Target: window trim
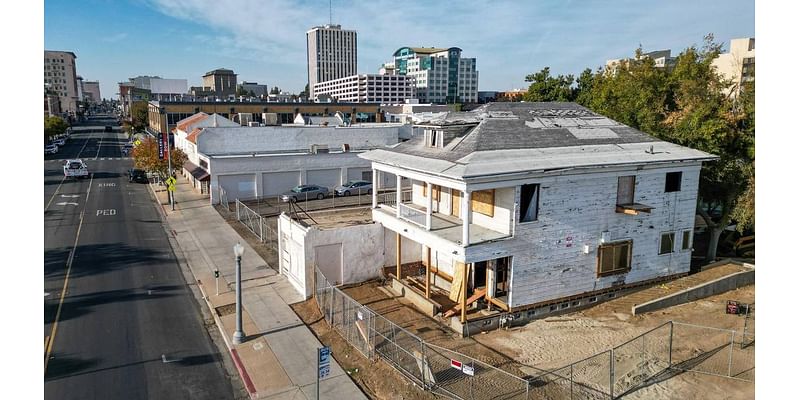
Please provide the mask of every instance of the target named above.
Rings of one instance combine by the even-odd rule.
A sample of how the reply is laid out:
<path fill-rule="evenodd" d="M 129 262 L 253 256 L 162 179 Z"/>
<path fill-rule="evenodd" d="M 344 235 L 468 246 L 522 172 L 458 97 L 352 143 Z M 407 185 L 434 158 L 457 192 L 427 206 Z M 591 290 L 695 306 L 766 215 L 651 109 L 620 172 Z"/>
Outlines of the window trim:
<path fill-rule="evenodd" d="M 597 247 L 596 270 L 596 277 L 598 278 L 622 274 L 630 272 L 632 267 L 633 239 L 624 239 L 602 244 Z M 611 249 L 624 244 L 628 244 L 628 253 L 627 268 L 623 269 L 616 269 L 609 271 L 601 271 L 602 261 L 602 251 L 605 249 Z M 613 252 L 612 257 L 613 259 Z"/>
<path fill-rule="evenodd" d="M 685 229 L 681 230 L 681 240 L 682 240 L 680 252 L 687 252 L 687 251 L 691 252 L 693 247 L 693 237 L 694 233 L 693 229 Z M 685 235 L 688 231 L 689 235 L 688 241 L 689 245 L 687 248 L 684 240 L 685 236 Z"/>
<path fill-rule="evenodd" d="M 659 236 L 658 255 L 661 256 L 666 255 L 670 255 L 675 252 L 675 231 L 662 231 Z M 668 235 L 669 234 L 673 235 L 672 236 L 671 242 L 672 240 L 670 251 L 662 253 L 662 246 L 664 235 Z"/>

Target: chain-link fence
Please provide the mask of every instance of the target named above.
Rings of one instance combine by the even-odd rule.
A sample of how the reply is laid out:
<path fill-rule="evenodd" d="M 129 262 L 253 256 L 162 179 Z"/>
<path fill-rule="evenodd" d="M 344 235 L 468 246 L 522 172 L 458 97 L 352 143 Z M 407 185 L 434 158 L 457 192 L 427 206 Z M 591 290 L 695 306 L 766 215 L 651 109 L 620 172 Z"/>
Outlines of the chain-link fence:
<path fill-rule="evenodd" d="M 518 371 L 506 371 L 457 352 L 428 343 L 353 299 L 330 283 L 319 270 L 315 268 L 315 295 L 320 311 L 331 326 L 368 359 L 382 358 L 421 388 L 448 397 L 461 399 L 617 399 L 651 383 L 668 371 L 692 371 L 751 381 L 755 380 L 754 335 L 728 330 L 692 325 L 669 321 L 611 349 L 557 369 L 524 376 Z"/>
<path fill-rule="evenodd" d="M 321 312 L 332 327 L 355 348 L 369 359 L 382 358 L 417 385 L 425 390 L 430 390 L 443 396 L 461 399 L 527 399 L 529 382 L 523 377 L 519 377 L 473 358 L 447 349 L 426 343 L 422 339 L 359 303 L 337 288 L 330 284 L 319 270 L 315 268 L 315 293 L 317 302 Z"/>
<path fill-rule="evenodd" d="M 754 335 L 737 333 L 733 330 L 720 329 L 675 322 L 672 343 L 672 367 L 679 370 L 698 372 L 748 381 L 755 381 L 755 350 Z"/>

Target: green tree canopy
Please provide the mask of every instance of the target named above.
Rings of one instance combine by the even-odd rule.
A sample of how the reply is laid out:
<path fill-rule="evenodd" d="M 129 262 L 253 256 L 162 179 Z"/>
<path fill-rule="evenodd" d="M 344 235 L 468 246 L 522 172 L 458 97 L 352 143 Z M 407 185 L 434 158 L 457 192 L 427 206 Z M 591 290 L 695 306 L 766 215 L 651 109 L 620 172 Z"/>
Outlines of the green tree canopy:
<path fill-rule="evenodd" d="M 550 67 L 546 67 L 539 72 L 526 76 L 525 81 L 532 82 L 528 89 L 528 91 L 523 97 L 525 101 L 538 102 L 558 101 L 563 102 L 575 101 L 576 91 L 572 86 L 574 79 L 574 75 L 559 75 L 555 77 L 550 76 Z"/>
<path fill-rule="evenodd" d="M 135 132 L 139 132 L 143 131 L 147 127 L 149 123 L 148 112 L 148 103 L 144 101 L 138 101 L 132 103 L 130 112 L 131 114 L 132 124 L 131 124 Z"/>
<path fill-rule="evenodd" d="M 59 117 L 53 116 L 47 116 L 44 121 L 44 136 L 45 142 L 49 141 L 52 137 L 63 134 L 69 127 L 66 121 Z"/>

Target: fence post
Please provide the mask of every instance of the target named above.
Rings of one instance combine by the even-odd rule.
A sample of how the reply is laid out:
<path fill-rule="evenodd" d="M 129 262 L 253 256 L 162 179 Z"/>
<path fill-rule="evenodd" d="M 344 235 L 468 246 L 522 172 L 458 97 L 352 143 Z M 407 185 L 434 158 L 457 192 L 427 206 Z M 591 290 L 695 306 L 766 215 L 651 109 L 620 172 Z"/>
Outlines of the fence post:
<path fill-rule="evenodd" d="M 240 212 L 239 201 L 240 200 L 236 199 L 236 209 L 237 221 L 241 221 L 240 216 Z"/>
<path fill-rule="evenodd" d="M 734 346 L 735 338 L 735 332 L 733 329 L 731 332 L 731 340 L 729 352 L 729 366 L 728 377 L 731 377 L 732 371 L 732 355 Z"/>
<path fill-rule="evenodd" d="M 609 373 L 610 381 L 610 385 L 609 390 L 610 398 L 613 399 L 614 397 L 614 366 L 615 362 L 614 357 L 614 351 L 613 347 L 610 351 L 610 375 Z"/>
<path fill-rule="evenodd" d="M 673 340 L 674 336 L 673 335 L 674 324 L 673 321 L 670 321 L 669 343 L 669 359 L 668 364 L 669 362 L 669 366 L 670 370 L 672 366 L 672 360 Z"/>
<path fill-rule="evenodd" d="M 264 234 L 264 228 L 263 226 L 264 218 L 260 216 L 259 217 L 260 238 L 261 242 L 266 242 Z"/>
<path fill-rule="evenodd" d="M 574 384 L 573 386 L 574 380 L 574 372 L 573 370 L 574 364 L 570 364 L 570 399 L 573 399 L 574 397 Z"/>

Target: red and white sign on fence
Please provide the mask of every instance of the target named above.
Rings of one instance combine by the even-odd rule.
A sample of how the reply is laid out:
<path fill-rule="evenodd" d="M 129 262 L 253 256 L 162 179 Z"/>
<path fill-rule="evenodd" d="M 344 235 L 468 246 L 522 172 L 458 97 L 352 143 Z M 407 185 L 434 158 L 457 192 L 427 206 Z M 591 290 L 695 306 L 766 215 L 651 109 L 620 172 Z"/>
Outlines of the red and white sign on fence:
<path fill-rule="evenodd" d="M 451 367 L 457 369 L 461 370 L 462 368 L 462 363 L 459 361 L 452 359 L 451 360 Z"/>

